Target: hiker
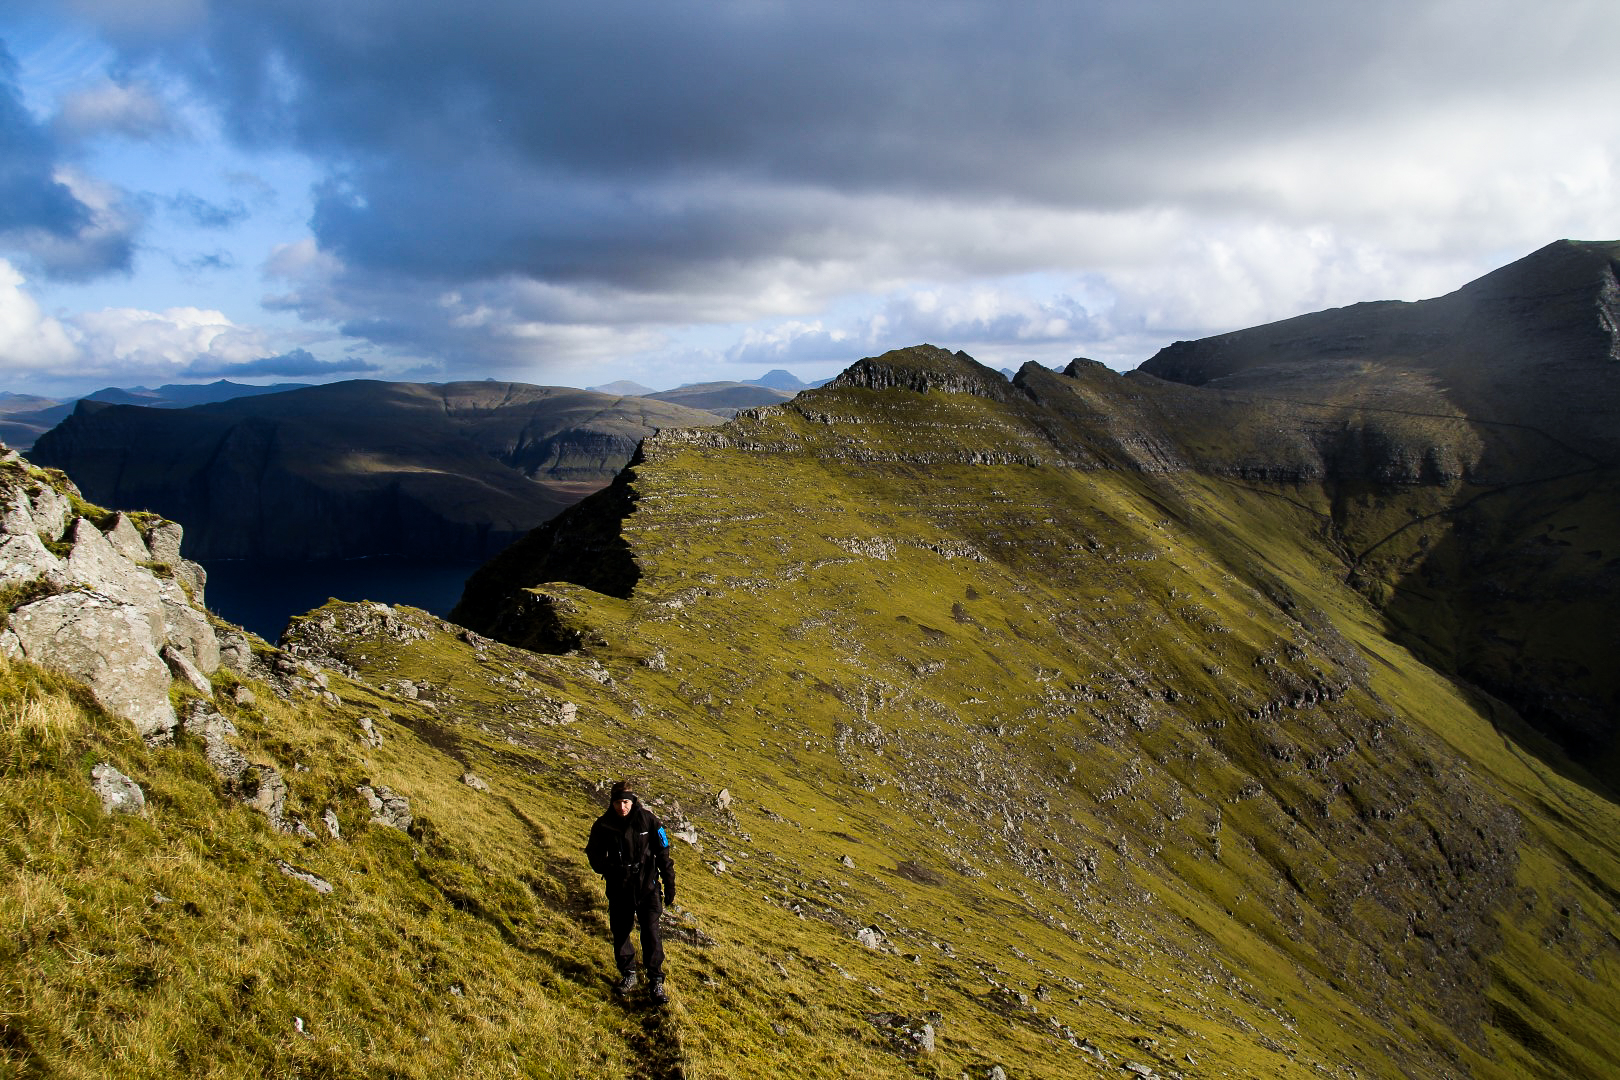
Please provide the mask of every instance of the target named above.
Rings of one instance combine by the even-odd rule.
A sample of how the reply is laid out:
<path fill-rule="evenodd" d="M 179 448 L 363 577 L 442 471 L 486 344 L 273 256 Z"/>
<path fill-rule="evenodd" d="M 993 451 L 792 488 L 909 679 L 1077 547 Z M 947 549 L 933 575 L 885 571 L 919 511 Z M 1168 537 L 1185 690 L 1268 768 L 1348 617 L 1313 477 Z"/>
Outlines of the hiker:
<path fill-rule="evenodd" d="M 621 977 L 614 990 L 621 998 L 629 995 L 636 985 L 635 948 L 631 940 L 632 929 L 640 925 L 641 959 L 649 977 L 651 1001 L 660 1005 L 666 1002 L 660 920 L 662 909 L 659 885 L 662 880 L 662 904 L 675 903 L 675 874 L 667 833 L 654 815 L 641 804 L 630 781 L 623 779 L 613 785 L 607 810 L 593 823 L 585 851 L 592 869 L 604 878 L 617 968 Z"/>

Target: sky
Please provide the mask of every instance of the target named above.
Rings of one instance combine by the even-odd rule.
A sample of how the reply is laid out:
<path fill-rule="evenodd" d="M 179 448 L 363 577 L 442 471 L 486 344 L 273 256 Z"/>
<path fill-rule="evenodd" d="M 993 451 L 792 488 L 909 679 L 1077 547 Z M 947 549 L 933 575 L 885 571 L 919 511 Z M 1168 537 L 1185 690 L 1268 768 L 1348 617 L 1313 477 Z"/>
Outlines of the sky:
<path fill-rule="evenodd" d="M 1283 0 L 642 0 L 9 0 L 0 16 L 0 390 L 56 396 L 172 382 L 495 379 L 580 387 L 628 379 L 656 389 L 788 370 L 807 380 L 830 376 L 861 357 L 924 342 L 965 351 L 992 367 L 1060 366 L 1081 355 L 1127 370 L 1168 344 L 1358 301 L 1434 297 L 1557 239 L 1620 239 L 1620 70 L 1606 48 L 1620 37 L 1620 5 L 1610 0 L 1372 0 L 1332 5 Z"/>

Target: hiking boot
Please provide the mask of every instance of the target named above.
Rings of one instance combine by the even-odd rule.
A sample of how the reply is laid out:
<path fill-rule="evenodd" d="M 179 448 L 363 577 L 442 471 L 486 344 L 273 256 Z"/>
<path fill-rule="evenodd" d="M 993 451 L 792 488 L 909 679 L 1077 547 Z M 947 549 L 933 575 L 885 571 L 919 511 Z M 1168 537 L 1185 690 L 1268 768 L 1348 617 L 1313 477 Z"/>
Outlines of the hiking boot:
<path fill-rule="evenodd" d="M 652 975 L 649 995 L 653 1004 L 662 1005 L 667 1003 L 668 997 L 665 988 L 665 981 L 662 972 Z"/>
<path fill-rule="evenodd" d="M 632 969 L 623 973 L 622 977 L 614 988 L 614 992 L 620 997 L 627 997 L 635 988 L 637 983 L 636 970 Z"/>

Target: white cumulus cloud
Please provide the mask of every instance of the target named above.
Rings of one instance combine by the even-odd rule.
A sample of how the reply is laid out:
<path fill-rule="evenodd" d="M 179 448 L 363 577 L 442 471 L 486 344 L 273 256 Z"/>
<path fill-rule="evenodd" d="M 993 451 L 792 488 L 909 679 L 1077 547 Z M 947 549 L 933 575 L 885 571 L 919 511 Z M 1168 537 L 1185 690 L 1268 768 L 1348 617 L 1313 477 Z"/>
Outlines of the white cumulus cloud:
<path fill-rule="evenodd" d="M 26 279 L 6 260 L 0 258 L 0 370 L 16 373 L 50 372 L 70 365 L 78 353 L 67 329 L 56 319 L 45 314 L 35 299 L 23 288 Z"/>

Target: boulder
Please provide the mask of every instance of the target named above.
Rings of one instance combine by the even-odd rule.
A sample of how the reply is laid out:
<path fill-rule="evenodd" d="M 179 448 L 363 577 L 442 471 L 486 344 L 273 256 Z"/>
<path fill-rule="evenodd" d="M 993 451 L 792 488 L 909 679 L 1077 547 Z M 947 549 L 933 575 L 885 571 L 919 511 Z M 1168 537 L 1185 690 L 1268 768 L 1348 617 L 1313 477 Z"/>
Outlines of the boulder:
<path fill-rule="evenodd" d="M 187 601 L 183 590 L 174 581 L 158 581 L 162 600 L 160 610 L 164 637 L 169 644 L 184 654 L 204 675 L 211 675 L 220 669 L 222 659 L 219 641 L 206 615 Z"/>
<path fill-rule="evenodd" d="M 87 587 L 106 596 L 139 609 L 146 617 L 150 627 L 150 638 L 155 650 L 165 644 L 164 623 L 161 611 L 163 597 L 157 578 L 148 570 L 133 563 L 118 552 L 104 534 L 85 518 L 78 518 L 70 526 L 68 534 L 72 547 L 64 565 L 67 575 L 74 584 Z"/>
<path fill-rule="evenodd" d="M 277 860 L 276 865 L 279 871 L 287 876 L 303 883 L 323 895 L 332 893 L 334 887 L 324 879 L 308 871 L 297 867 L 283 860 Z M 303 1034 L 303 1023 L 302 1018 L 295 1018 L 297 1029 Z"/>
<path fill-rule="evenodd" d="M 20 534 L 0 533 L 0 588 L 23 584 L 37 580 L 43 580 L 58 588 L 66 586 L 67 578 L 60 561 L 44 544 L 37 533 L 31 531 Z"/>
<path fill-rule="evenodd" d="M 205 695 L 211 695 L 212 689 L 210 682 L 181 650 L 172 645 L 164 645 L 161 655 L 175 676 L 182 679 L 195 690 Z"/>
<path fill-rule="evenodd" d="M 250 639 L 243 632 L 229 631 L 217 639 L 220 663 L 226 668 L 244 677 L 259 678 L 265 675 L 264 669 L 254 656 Z"/>
<path fill-rule="evenodd" d="M 228 718 L 201 702 L 193 702 L 182 723 L 186 733 L 200 739 L 204 745 L 205 759 L 213 772 L 224 782 L 227 788 L 236 790 L 249 770 L 249 762 L 229 740 L 237 735 L 236 727 Z"/>
<path fill-rule="evenodd" d="M 206 615 L 194 606 L 177 581 L 162 579 L 128 556 L 149 554 L 143 541 L 125 516 L 118 516 L 113 531 L 121 537 L 117 544 L 85 518 L 76 519 L 68 531 L 73 546 L 63 568 L 68 579 L 131 605 L 145 613 L 150 624 L 154 646 L 172 645 L 206 676 L 219 669 L 219 644 Z"/>
<path fill-rule="evenodd" d="M 145 541 L 127 514 L 117 513 L 112 528 L 105 534 L 109 543 L 118 554 L 130 561 L 138 564 L 152 561 L 151 553 Z"/>
<path fill-rule="evenodd" d="M 204 592 L 206 581 L 206 572 L 202 566 L 181 556 L 183 529 L 179 524 L 165 521 L 154 527 L 148 535 L 147 540 L 151 561 L 169 566 L 177 578 L 188 587 L 196 604 L 200 607 L 205 604 Z"/>
<path fill-rule="evenodd" d="M 273 827 L 279 832 L 314 840 L 316 835 L 301 822 L 287 815 L 285 808 L 289 790 L 284 778 L 272 765 L 250 764 L 240 780 L 243 803 L 263 813 Z"/>
<path fill-rule="evenodd" d="M 103 763 L 95 766 L 91 774 L 92 788 L 100 799 L 105 813 L 110 814 L 119 813 L 138 814 L 144 811 L 145 799 L 142 790 L 131 778 L 110 764 Z"/>
<path fill-rule="evenodd" d="M 10 625 L 24 658 L 84 682 L 98 702 L 110 712 L 129 721 L 147 742 L 160 743 L 169 741 L 178 720 L 169 699 L 170 673 L 153 640 L 150 620 L 139 608 L 98 593 L 74 591 L 46 598 L 20 607 L 11 616 Z"/>
<path fill-rule="evenodd" d="M 72 515 L 72 505 L 69 497 L 44 483 L 25 487 L 21 485 L 12 487 L 0 511 L 0 530 L 9 535 L 21 535 L 30 534 L 54 540 L 61 537 Z"/>
<path fill-rule="evenodd" d="M 408 799 L 396 794 L 386 787 L 374 788 L 363 785 L 357 788 L 358 793 L 365 799 L 372 812 L 371 823 L 408 831 L 413 821 Z"/>

